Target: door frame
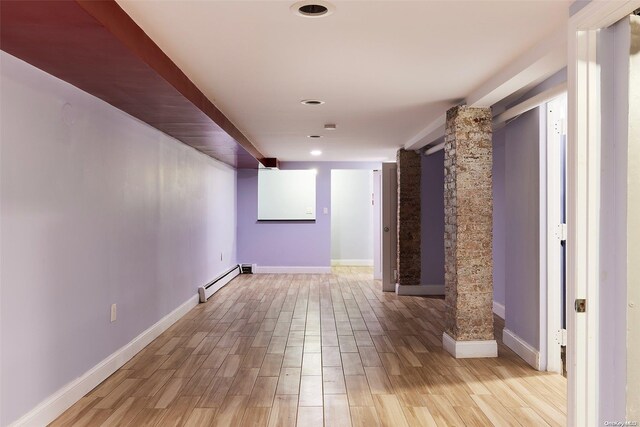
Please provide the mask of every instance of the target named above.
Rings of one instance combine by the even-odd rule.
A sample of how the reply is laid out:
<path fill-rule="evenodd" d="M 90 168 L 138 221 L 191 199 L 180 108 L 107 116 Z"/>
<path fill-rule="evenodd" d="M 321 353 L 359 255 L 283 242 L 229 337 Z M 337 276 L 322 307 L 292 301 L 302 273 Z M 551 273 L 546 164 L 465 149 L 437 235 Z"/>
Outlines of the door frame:
<path fill-rule="evenodd" d="M 562 285 L 561 278 L 561 241 L 566 237 L 562 227 L 561 208 L 561 158 L 560 147 L 562 135 L 566 134 L 566 119 L 567 97 L 566 92 L 541 106 L 543 116 L 541 133 L 540 156 L 541 172 L 540 170 L 541 206 L 540 258 L 541 262 L 540 287 L 540 318 L 541 322 L 540 353 L 540 370 L 562 373 L 561 351 L 562 337 L 561 307 L 562 301 L 560 290 Z"/>
<path fill-rule="evenodd" d="M 568 335 L 567 350 L 568 394 L 567 421 L 569 426 L 596 426 L 598 422 L 599 348 L 599 297 L 600 167 L 601 139 L 600 124 L 600 73 L 596 55 L 598 30 L 609 26 L 629 15 L 640 6 L 640 0 L 610 1 L 593 0 L 569 19 L 568 32 L 568 155 L 567 174 L 568 185 L 567 200 L 567 323 Z M 572 304 L 578 298 L 587 299 L 587 310 L 583 313 L 576 313 Z"/>

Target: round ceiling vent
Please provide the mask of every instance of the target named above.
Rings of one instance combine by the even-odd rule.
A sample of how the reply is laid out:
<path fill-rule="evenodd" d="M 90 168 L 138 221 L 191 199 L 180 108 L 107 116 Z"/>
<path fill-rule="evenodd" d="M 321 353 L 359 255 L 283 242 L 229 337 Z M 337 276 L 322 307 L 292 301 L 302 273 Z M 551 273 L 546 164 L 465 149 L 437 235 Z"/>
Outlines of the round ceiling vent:
<path fill-rule="evenodd" d="M 305 105 L 319 105 L 324 104 L 324 101 L 319 100 L 315 99 L 305 99 L 307 100 L 302 100 L 301 103 Z"/>
<path fill-rule="evenodd" d="M 327 16 L 333 13 L 335 7 L 331 4 L 327 2 L 323 1 L 303 1 L 295 3 L 291 7 L 291 11 L 295 14 L 303 17 L 312 18 L 318 18 Z"/>

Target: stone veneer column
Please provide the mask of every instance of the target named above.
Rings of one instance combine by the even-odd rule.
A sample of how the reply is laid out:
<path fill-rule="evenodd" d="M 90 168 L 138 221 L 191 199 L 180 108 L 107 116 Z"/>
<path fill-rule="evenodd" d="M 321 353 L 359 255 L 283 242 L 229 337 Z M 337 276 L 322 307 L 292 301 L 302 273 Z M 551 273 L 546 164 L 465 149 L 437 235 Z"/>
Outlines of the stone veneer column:
<path fill-rule="evenodd" d="M 397 208 L 397 267 L 398 273 L 397 284 L 402 286 L 413 285 L 420 285 L 421 276 L 421 153 L 400 149 L 397 153 L 397 195 L 398 199 Z"/>
<path fill-rule="evenodd" d="M 445 294 L 446 318 L 443 340 L 444 348 L 456 357 L 497 357 L 497 347 L 493 330 L 492 223 L 492 116 L 490 108 L 478 108 L 459 106 L 447 111 L 445 141 Z"/>

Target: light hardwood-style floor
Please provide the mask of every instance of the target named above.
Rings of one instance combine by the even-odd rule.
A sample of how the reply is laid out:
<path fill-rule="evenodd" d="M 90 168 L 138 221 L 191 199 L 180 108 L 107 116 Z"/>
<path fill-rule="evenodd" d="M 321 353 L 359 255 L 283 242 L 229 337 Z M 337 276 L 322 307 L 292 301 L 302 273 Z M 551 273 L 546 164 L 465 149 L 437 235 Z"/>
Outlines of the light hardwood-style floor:
<path fill-rule="evenodd" d="M 339 267 L 330 275 L 241 275 L 203 304 L 196 307 L 111 376 L 53 422 L 52 426 L 323 426 L 554 426 L 564 426 L 566 422 L 566 380 L 560 375 L 537 372 L 501 343 L 502 320 L 496 317 L 496 334 L 499 344 L 499 358 L 455 360 L 442 349 L 444 299 L 422 297 L 400 297 L 392 293 L 382 293 L 369 268 Z"/>

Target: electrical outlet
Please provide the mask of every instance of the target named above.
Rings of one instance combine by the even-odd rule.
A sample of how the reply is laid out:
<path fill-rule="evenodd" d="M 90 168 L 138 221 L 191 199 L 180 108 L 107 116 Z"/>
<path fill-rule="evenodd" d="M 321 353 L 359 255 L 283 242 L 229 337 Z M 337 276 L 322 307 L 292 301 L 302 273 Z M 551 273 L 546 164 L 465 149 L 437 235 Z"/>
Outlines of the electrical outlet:
<path fill-rule="evenodd" d="M 117 306 L 115 303 L 111 305 L 111 322 L 115 322 L 117 318 Z"/>

